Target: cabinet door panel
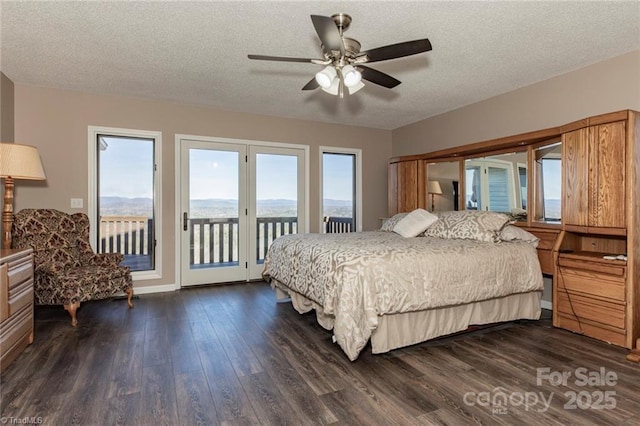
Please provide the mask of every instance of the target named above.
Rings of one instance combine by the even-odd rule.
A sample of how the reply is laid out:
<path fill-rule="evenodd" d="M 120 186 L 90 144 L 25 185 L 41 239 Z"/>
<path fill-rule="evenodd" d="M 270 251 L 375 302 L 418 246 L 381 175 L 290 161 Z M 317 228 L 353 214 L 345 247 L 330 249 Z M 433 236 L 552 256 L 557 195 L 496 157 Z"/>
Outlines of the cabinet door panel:
<path fill-rule="evenodd" d="M 417 166 L 417 161 L 407 161 L 398 163 L 398 186 L 399 190 L 398 207 L 398 212 L 406 212 L 411 211 L 416 208 L 417 204 L 417 191 L 416 191 L 418 179 Z"/>
<path fill-rule="evenodd" d="M 589 226 L 625 228 L 625 177 L 625 122 L 615 122 L 594 127 L 594 133 L 596 146 L 592 153 L 592 169 L 596 171 L 591 183 L 595 189 L 591 191 L 595 206 L 592 210 Z"/>
<path fill-rule="evenodd" d="M 397 212 L 409 212 L 417 208 L 425 208 L 426 204 L 424 162 L 413 159 L 412 161 L 405 161 L 397 163 L 397 185 L 398 191 Z"/>
<path fill-rule="evenodd" d="M 388 216 L 390 217 L 397 213 L 398 213 L 398 199 L 399 195 L 398 176 L 398 163 L 390 163 L 388 169 Z"/>
<path fill-rule="evenodd" d="M 585 128 L 564 134 L 562 143 L 563 155 L 563 169 L 562 173 L 564 198 L 562 205 L 562 221 L 567 224 L 573 225 L 584 226 L 588 226 L 589 199 L 588 195 L 589 169 L 588 157 L 589 141 L 589 130 Z"/>

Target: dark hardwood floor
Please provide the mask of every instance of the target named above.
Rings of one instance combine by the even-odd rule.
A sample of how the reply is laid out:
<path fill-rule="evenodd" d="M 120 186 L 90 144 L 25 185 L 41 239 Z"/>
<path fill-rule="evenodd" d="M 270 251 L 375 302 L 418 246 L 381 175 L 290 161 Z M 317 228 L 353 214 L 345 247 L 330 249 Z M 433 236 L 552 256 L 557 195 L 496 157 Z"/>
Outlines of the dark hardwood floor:
<path fill-rule="evenodd" d="M 62 308 L 40 307 L 36 310 L 35 342 L 1 375 L 1 421 L 7 424 L 25 423 L 24 419 L 47 425 L 148 425 L 283 424 L 302 425 L 325 424 L 581 424 L 640 425 L 640 365 L 625 361 L 626 350 L 551 327 L 549 319 L 504 324 L 471 333 L 445 338 L 374 356 L 368 346 L 356 361 L 351 363 L 325 330 L 316 323 L 314 314 L 298 315 L 289 303 L 277 303 L 269 286 L 263 283 L 203 287 L 153 295 L 143 295 L 135 300 L 135 309 L 128 310 L 123 300 L 84 303 L 78 313 L 79 325 L 71 329 L 68 315 Z M 565 374 L 565 384 L 557 379 Z"/>

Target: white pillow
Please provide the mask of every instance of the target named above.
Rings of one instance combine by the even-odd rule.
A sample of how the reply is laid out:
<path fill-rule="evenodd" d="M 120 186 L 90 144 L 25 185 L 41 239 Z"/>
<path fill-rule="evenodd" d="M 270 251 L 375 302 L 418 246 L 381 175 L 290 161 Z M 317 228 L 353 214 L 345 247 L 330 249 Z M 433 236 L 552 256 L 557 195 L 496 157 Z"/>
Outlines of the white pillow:
<path fill-rule="evenodd" d="M 406 238 L 411 237 L 416 237 L 422 233 L 430 226 L 438 220 L 437 216 L 422 209 L 416 209 L 403 218 L 394 226 L 393 231 Z"/>

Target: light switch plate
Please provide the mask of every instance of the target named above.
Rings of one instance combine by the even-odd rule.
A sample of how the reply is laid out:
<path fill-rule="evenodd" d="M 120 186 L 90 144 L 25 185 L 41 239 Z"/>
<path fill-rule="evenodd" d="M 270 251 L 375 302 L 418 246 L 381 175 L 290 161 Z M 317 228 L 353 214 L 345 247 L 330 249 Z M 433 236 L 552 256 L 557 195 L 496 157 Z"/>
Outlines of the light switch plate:
<path fill-rule="evenodd" d="M 71 198 L 70 208 L 83 208 L 83 199 L 81 198 Z"/>

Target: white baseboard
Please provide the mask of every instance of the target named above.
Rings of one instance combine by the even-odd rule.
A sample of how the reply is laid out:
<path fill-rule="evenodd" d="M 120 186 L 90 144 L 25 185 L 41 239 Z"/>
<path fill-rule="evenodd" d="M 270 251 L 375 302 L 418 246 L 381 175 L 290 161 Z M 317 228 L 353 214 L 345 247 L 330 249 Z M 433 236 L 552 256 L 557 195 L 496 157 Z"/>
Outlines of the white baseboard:
<path fill-rule="evenodd" d="M 543 309 L 552 310 L 553 310 L 553 307 L 552 302 L 543 300 L 541 300 L 541 306 Z"/>
<path fill-rule="evenodd" d="M 179 289 L 178 285 L 172 284 L 159 285 L 151 286 L 141 286 L 137 287 L 134 282 L 134 295 L 151 294 L 156 293 L 171 292 Z"/>

